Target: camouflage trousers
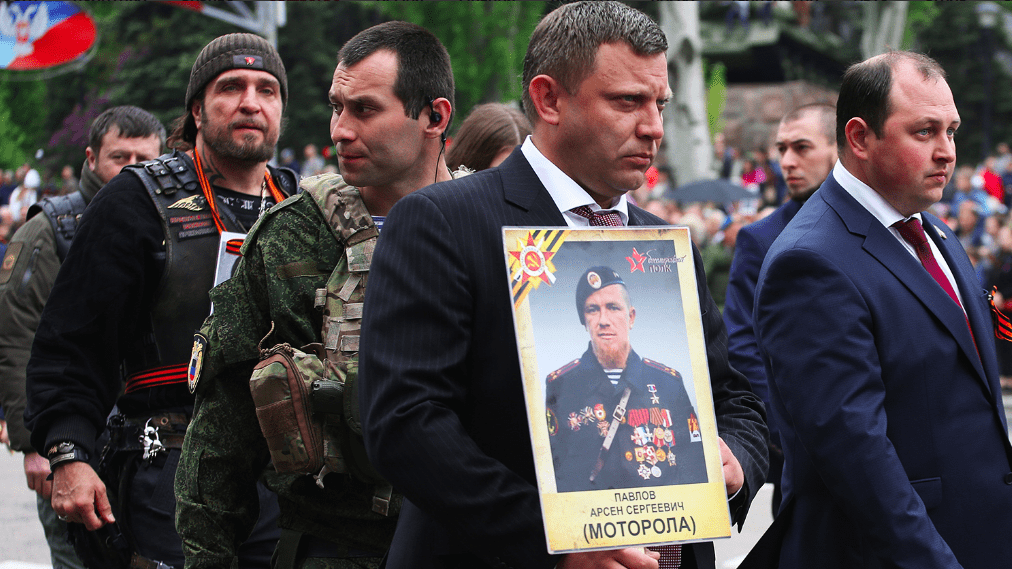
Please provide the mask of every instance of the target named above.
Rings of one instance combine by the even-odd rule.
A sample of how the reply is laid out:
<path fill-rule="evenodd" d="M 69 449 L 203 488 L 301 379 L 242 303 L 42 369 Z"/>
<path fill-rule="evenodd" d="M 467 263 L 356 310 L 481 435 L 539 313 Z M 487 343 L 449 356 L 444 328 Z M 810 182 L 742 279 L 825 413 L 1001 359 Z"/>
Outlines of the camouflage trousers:
<path fill-rule="evenodd" d="M 378 569 L 382 558 L 307 558 L 298 565 L 299 569 Z"/>

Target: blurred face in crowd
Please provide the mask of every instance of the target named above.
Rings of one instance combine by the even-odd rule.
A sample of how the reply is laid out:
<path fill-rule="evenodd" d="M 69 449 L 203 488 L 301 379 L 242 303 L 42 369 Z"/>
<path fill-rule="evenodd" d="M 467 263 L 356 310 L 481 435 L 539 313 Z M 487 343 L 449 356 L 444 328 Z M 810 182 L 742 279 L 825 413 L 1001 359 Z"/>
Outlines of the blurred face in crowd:
<path fill-rule="evenodd" d="M 803 200 L 813 194 L 829 175 L 837 159 L 837 148 L 835 139 L 826 136 L 818 112 L 806 112 L 796 120 L 780 124 L 775 141 L 775 146 L 779 155 L 782 173 L 792 199 Z"/>
<path fill-rule="evenodd" d="M 233 69 L 221 73 L 205 87 L 203 99 L 195 102 L 193 111 L 198 131 L 198 147 L 202 139 L 205 147 L 222 158 L 252 162 L 263 162 L 272 158 L 280 135 L 283 105 L 280 84 L 274 76 L 266 71 L 246 69 Z"/>
<path fill-rule="evenodd" d="M 1003 251 L 1007 251 L 1012 252 L 1012 229 L 1008 226 L 1001 226 L 998 231 L 997 238 L 999 245 Z"/>
<path fill-rule="evenodd" d="M 867 183 L 905 217 L 924 210 L 941 199 L 943 189 L 952 174 L 956 157 L 953 137 L 960 123 L 960 118 L 947 83 L 939 77 L 925 77 L 908 61 L 900 61 L 892 71 L 892 86 L 889 96 L 891 113 L 884 121 L 881 138 L 868 128 L 865 139 Z"/>
<path fill-rule="evenodd" d="M 996 236 L 999 230 L 1000 226 L 1000 220 L 996 216 L 992 215 L 985 218 L 984 223 L 984 229 L 987 234 L 992 236 Z"/>
<path fill-rule="evenodd" d="M 590 336 L 593 350 L 600 364 L 605 368 L 624 368 L 627 356 L 630 351 L 629 334 L 635 320 L 635 309 L 630 307 L 625 287 L 620 284 L 613 284 L 601 288 L 590 295 L 584 303 L 585 326 Z"/>
<path fill-rule="evenodd" d="M 961 203 L 957 214 L 958 226 L 962 232 L 971 232 L 976 226 L 978 224 L 979 218 L 975 208 L 975 204 L 968 200 Z"/>
<path fill-rule="evenodd" d="M 956 189 L 961 192 L 968 193 L 972 191 L 972 179 L 973 173 L 972 169 L 967 169 L 964 165 L 955 175 L 955 181 Z"/>
<path fill-rule="evenodd" d="M 148 137 L 130 138 L 122 137 L 118 126 L 113 124 L 102 138 L 102 144 L 97 153 L 90 147 L 86 147 L 86 155 L 89 169 L 93 171 L 103 184 L 108 183 L 124 166 L 156 158 L 160 155 L 161 145 L 159 137 L 154 134 Z"/>
<path fill-rule="evenodd" d="M 627 43 L 601 44 L 597 51 L 594 69 L 577 87 L 575 93 L 569 93 L 557 83 L 557 113 L 551 119 L 555 127 L 551 140 L 541 151 L 584 189 L 603 207 L 610 207 L 615 198 L 642 185 L 646 178 L 645 174 L 656 156 L 663 133 L 662 111 L 671 95 L 667 79 L 667 60 L 663 53 L 647 56 L 637 55 Z"/>
<path fill-rule="evenodd" d="M 382 187 L 413 178 L 413 174 L 424 170 L 424 128 L 428 122 L 428 114 L 421 112 L 416 120 L 406 115 L 404 104 L 393 92 L 398 70 L 398 59 L 394 51 L 378 50 L 349 68 L 343 62 L 336 67 L 329 96 L 333 111 L 330 124 L 332 140 L 336 146 L 340 171 L 345 181 L 357 187 Z"/>

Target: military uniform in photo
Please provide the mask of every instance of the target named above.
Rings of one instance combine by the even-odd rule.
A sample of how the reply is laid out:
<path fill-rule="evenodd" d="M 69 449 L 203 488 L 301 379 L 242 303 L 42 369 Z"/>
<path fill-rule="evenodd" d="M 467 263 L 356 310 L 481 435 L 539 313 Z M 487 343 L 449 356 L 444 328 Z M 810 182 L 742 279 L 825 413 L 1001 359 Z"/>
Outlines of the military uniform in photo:
<path fill-rule="evenodd" d="M 546 415 L 558 492 L 564 492 L 707 482 L 699 422 L 679 372 L 659 362 L 641 357 L 632 349 L 627 334 L 632 328 L 636 314 L 622 278 L 610 267 L 599 266 L 588 268 L 577 282 L 575 302 L 580 321 L 592 336 L 584 355 L 548 375 L 546 390 Z M 624 362 L 611 369 L 602 366 L 598 353 L 607 360 L 608 343 L 620 342 Z M 589 316 L 607 312 L 624 314 L 620 318 Z M 609 287 L 621 287 L 621 295 Z M 603 298 L 597 293 L 613 292 Z M 598 337 L 603 330 L 606 340 Z"/>
<path fill-rule="evenodd" d="M 549 374 L 547 390 L 547 418 L 558 491 L 562 492 L 707 482 L 699 422 L 686 392 L 681 374 L 659 362 L 639 357 L 633 350 L 617 384 L 613 385 L 589 347 L 582 357 Z M 630 390 L 624 417 L 617 426 L 617 431 L 610 449 L 602 453 L 602 447 L 626 388 Z M 593 482 L 590 478 L 600 457 L 604 463 Z"/>

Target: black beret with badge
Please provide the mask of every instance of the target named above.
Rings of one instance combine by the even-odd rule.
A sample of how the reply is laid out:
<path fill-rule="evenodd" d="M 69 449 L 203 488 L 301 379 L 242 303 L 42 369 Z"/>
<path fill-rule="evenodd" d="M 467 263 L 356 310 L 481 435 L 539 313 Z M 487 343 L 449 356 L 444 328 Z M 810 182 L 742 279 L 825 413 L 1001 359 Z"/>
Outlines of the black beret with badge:
<path fill-rule="evenodd" d="M 576 307 L 581 325 L 585 325 L 584 306 L 588 297 L 598 290 L 609 285 L 617 284 L 626 285 L 619 274 L 609 267 L 603 266 L 595 266 L 588 269 L 578 281 L 576 291 Z"/>

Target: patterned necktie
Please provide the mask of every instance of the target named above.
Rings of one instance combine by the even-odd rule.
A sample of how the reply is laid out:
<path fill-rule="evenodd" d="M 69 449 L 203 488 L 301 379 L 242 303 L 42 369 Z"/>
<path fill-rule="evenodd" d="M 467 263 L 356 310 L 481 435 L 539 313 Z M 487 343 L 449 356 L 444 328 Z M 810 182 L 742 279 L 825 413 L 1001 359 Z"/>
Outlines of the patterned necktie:
<path fill-rule="evenodd" d="M 944 273 L 934 257 L 929 245 L 926 235 L 920 222 L 916 217 L 905 222 L 899 221 L 892 225 L 907 242 L 913 246 L 922 265 L 933 278 L 962 310 L 962 306 L 951 283 Z M 964 310 L 964 316 L 976 349 L 975 338 L 967 316 Z"/>
<path fill-rule="evenodd" d="M 591 226 L 598 226 L 621 227 L 623 224 L 620 215 L 616 212 L 612 210 L 594 212 L 589 206 L 584 205 L 569 210 L 579 215 L 588 219 Z M 677 569 L 681 567 L 681 545 L 677 544 L 675 545 L 669 545 L 652 547 L 648 548 L 661 554 L 659 562 L 660 569 Z"/>
<path fill-rule="evenodd" d="M 677 569 L 681 567 L 681 557 L 682 547 L 679 543 L 674 545 L 669 545 L 649 547 L 649 549 L 660 553 L 659 566 L 660 569 Z"/>
<path fill-rule="evenodd" d="M 599 226 L 622 227 L 623 225 L 620 214 L 612 210 L 600 211 L 594 212 L 589 206 L 584 205 L 569 210 L 589 220 L 591 226 Z"/>

